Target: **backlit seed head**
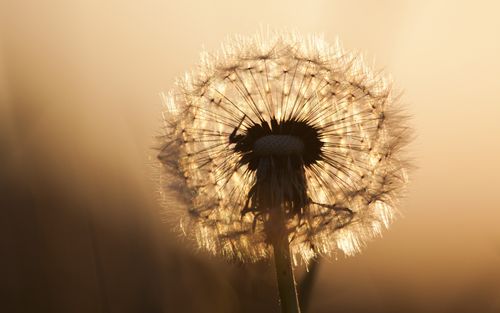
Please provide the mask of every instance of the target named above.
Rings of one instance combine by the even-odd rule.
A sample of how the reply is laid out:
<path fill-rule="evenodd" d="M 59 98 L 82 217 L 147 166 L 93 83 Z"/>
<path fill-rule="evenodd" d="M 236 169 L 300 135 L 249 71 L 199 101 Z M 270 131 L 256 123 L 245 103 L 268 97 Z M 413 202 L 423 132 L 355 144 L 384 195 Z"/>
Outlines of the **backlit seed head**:
<path fill-rule="evenodd" d="M 249 261 L 268 258 L 272 254 L 269 239 L 276 234 L 270 216 L 279 210 L 285 219 L 286 233 L 280 235 L 288 236 L 295 262 L 341 251 L 348 255 L 358 252 L 366 240 L 378 235 L 394 218 L 397 200 L 407 180 L 401 149 L 407 144 L 409 135 L 406 120 L 396 107 L 388 80 L 367 67 L 359 55 L 343 51 L 339 44 L 332 46 L 315 35 L 304 39 L 295 34 L 275 34 L 235 39 L 224 45 L 221 52 L 215 55 L 203 54 L 199 68 L 178 82 L 176 89 L 165 98 L 165 134 L 158 157 L 166 170 L 161 182 L 165 193 L 176 191 L 185 208 L 181 223 L 184 232 L 195 237 L 199 245 L 214 253 Z M 167 211 L 172 205 L 166 204 Z"/>

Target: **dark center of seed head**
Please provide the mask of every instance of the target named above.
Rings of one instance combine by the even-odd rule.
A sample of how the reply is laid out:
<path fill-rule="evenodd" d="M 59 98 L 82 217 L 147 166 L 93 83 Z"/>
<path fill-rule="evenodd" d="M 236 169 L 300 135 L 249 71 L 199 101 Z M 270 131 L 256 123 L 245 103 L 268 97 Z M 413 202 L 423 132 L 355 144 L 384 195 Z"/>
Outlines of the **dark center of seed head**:
<path fill-rule="evenodd" d="M 267 156 L 274 155 L 278 156 L 293 155 L 302 155 L 304 150 L 304 142 L 299 138 L 295 136 L 289 135 L 266 135 L 256 140 L 253 146 L 253 151 L 256 156 Z"/>

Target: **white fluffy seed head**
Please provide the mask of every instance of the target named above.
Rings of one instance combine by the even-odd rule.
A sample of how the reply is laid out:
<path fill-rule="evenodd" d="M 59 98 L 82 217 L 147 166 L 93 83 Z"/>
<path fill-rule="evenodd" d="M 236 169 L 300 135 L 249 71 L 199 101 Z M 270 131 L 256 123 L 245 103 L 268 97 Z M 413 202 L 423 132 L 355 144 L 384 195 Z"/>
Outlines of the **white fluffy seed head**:
<path fill-rule="evenodd" d="M 240 139 L 253 124 L 269 123 L 272 119 L 305 121 L 318 130 L 322 142 L 321 159 L 314 162 L 304 170 L 308 203 L 303 209 L 302 216 L 291 215 L 286 222 L 294 261 L 308 261 L 318 255 L 336 254 L 339 250 L 350 256 L 360 251 L 366 241 L 380 234 L 394 218 L 397 204 L 407 180 L 406 167 L 402 149 L 410 139 L 406 119 L 398 108 L 392 95 L 390 82 L 381 74 L 367 67 L 360 55 L 344 51 L 339 44 L 330 45 L 317 35 L 304 38 L 296 34 L 280 33 L 237 38 L 226 43 L 219 54 L 205 54 L 198 69 L 179 81 L 178 85 L 170 95 L 165 116 L 165 133 L 159 158 L 165 169 L 161 182 L 162 194 L 175 194 L 182 217 L 182 230 L 186 235 L 194 237 L 199 246 L 214 253 L 246 261 L 265 259 L 272 255 L 264 230 L 265 216 L 252 212 L 241 215 L 258 176 L 241 161 L 247 154 L 235 152 Z M 253 148 L 257 155 L 306 155 L 306 142 L 291 135 L 268 134 L 255 141 Z M 165 204 L 165 211 L 173 212 L 171 201 Z M 345 213 L 349 210 L 353 212 L 352 219 L 345 219 Z"/>

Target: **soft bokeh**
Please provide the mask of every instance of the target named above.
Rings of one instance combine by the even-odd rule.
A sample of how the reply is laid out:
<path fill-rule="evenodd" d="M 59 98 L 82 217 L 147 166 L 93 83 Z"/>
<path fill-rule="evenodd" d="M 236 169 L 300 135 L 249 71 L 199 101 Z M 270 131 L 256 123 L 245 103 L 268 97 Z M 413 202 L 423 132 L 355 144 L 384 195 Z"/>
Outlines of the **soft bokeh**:
<path fill-rule="evenodd" d="M 229 264 L 193 251 L 161 221 L 150 167 L 154 135 L 159 131 L 160 92 L 170 89 L 175 78 L 196 64 L 201 48 L 214 51 L 226 37 L 235 33 L 251 34 L 263 27 L 273 29 L 293 28 L 302 33 L 322 33 L 332 42 L 338 35 L 347 48 L 366 52 L 368 59 L 376 59 L 375 66 L 392 73 L 397 88 L 405 91 L 402 99 L 411 115 L 416 138 L 410 150 L 418 169 L 413 172 L 409 194 L 400 207 L 403 215 L 386 234 L 368 245 L 363 254 L 352 258 L 322 261 L 311 299 L 310 312 L 500 312 L 500 181 L 500 79 L 499 5 L 494 1 L 262 1 L 78 1 L 25 1 L 3 0 L 0 4 L 0 205 L 0 254 L 4 312 L 277 312 L 272 268 L 266 264 L 246 265 Z"/>

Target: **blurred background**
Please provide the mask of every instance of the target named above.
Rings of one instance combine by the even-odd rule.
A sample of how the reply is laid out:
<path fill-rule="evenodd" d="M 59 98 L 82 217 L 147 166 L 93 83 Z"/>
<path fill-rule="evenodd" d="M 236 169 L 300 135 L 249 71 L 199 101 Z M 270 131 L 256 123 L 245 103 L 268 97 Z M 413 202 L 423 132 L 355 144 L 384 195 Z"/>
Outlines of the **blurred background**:
<path fill-rule="evenodd" d="M 235 33 L 252 34 L 263 26 L 272 29 L 294 28 L 302 33 L 323 33 L 330 42 L 339 36 L 347 49 L 363 51 L 376 66 L 392 73 L 397 89 L 404 91 L 403 102 L 407 105 L 417 137 L 409 149 L 418 168 L 412 175 L 408 194 L 401 206 L 403 215 L 383 237 L 370 243 L 360 256 L 321 261 L 308 312 L 500 312 L 500 78 L 500 22 L 498 1 L 458 1 L 444 0 L 320 1 L 155 1 L 50 0 L 40 1 L 0 0 L 0 288 L 2 312 L 279 312 L 273 269 L 269 264 L 235 265 L 194 251 L 162 221 L 150 165 L 154 138 L 159 132 L 160 93 L 172 87 L 175 78 L 196 65 L 202 47 L 213 52 L 226 37 Z"/>

